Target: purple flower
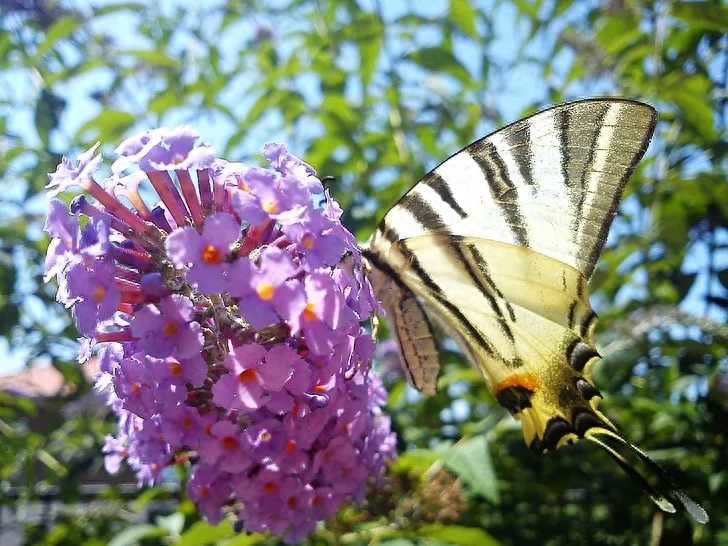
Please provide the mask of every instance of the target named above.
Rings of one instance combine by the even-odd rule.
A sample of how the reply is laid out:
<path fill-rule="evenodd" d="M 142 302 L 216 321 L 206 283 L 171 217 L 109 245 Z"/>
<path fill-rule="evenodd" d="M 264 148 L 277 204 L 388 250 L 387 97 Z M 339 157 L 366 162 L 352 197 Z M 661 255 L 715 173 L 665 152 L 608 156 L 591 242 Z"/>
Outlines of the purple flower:
<path fill-rule="evenodd" d="M 288 225 L 281 228 L 284 232 L 297 246 L 297 250 L 305 255 L 305 267 L 309 272 L 323 266 L 332 266 L 338 264 L 347 248 L 345 241 L 338 235 L 336 228 L 339 224 L 326 216 L 321 209 L 311 209 L 307 213 L 302 222 Z"/>
<path fill-rule="evenodd" d="M 238 282 L 238 276 L 245 276 L 246 266 L 244 262 L 230 264 L 227 260 L 231 245 L 241 237 L 240 223 L 231 215 L 224 213 L 218 213 L 206 218 L 201 235 L 194 227 L 187 227 L 175 230 L 167 238 L 165 247 L 170 260 L 177 268 L 191 267 L 186 274 L 186 278 L 205 294 L 228 291 L 232 282 Z"/>
<path fill-rule="evenodd" d="M 189 496 L 192 500 L 197 502 L 200 509 L 207 519 L 213 524 L 217 524 L 222 518 L 222 512 L 221 507 L 225 505 L 233 491 L 230 482 L 223 476 L 221 476 L 217 468 L 203 464 L 196 467 L 187 484 L 186 491 Z"/>
<path fill-rule="evenodd" d="M 338 334 L 334 331 L 338 329 L 343 305 L 341 292 L 334 289 L 334 281 L 328 274 L 318 272 L 307 276 L 304 282 L 306 297 L 306 303 L 299 317 L 291 321 L 292 332 L 303 331 L 309 348 L 313 352 L 320 355 L 330 354 Z"/>
<path fill-rule="evenodd" d="M 62 271 L 70 259 L 77 253 L 78 237 L 80 228 L 78 220 L 69 215 L 67 207 L 60 201 L 53 199 L 50 203 L 44 229 L 52 238 L 47 251 L 44 269 L 44 281 L 46 282 Z"/>
<path fill-rule="evenodd" d="M 77 262 L 67 268 L 65 275 L 65 282 L 59 290 L 59 301 L 73 306 L 73 312 L 79 331 L 86 335 L 92 336 L 95 332 L 98 323 L 111 318 L 116 310 L 120 297 L 120 293 L 114 283 L 114 275 L 115 267 L 112 263 L 104 261 L 95 261 L 90 269 L 82 262 Z"/>
<path fill-rule="evenodd" d="M 121 143 L 115 150 L 121 157 L 112 164 L 112 172 L 117 174 L 122 172 L 132 165 L 137 165 L 143 171 L 161 171 L 175 169 L 203 169 L 211 166 L 215 157 L 214 150 L 206 145 L 194 146 L 199 134 L 192 128 L 184 126 L 173 129 L 165 128 L 154 129 L 128 139 Z"/>
<path fill-rule="evenodd" d="M 381 384 L 369 369 L 374 346 L 369 333 L 361 327 L 378 308 L 353 236 L 340 223 L 341 209 L 324 190 L 311 167 L 275 143 L 264 148 L 271 170 L 218 160 L 209 146 L 196 144 L 197 132 L 185 127 L 147 131 L 120 144 L 110 177 L 100 184 L 92 177 L 100 162 L 93 147 L 76 165 L 66 159 L 51 177 L 49 187 L 58 192 L 76 183 L 84 189 L 67 210 L 59 201 L 52 202 L 45 228 L 52 238 L 45 264 L 45 279 L 58 278 L 58 300 L 69 306 L 83 335 L 83 359 L 97 352 L 101 367 L 94 387 L 118 417 L 118 433 L 104 445 L 107 470 L 117 472 L 123 460 L 136 474 L 139 485 L 159 483 L 171 465 L 184 465 L 189 468 L 187 492 L 206 518 L 215 523 L 232 510 L 246 531 L 269 531 L 292 543 L 301 541 L 321 520 L 334 514 L 347 500 L 361 501 L 368 482 L 381 476 L 385 463 L 395 457 L 395 440 L 381 407 L 386 400 Z M 139 185 L 150 186 L 159 199 L 151 208 Z"/>
<path fill-rule="evenodd" d="M 246 428 L 244 432 L 247 442 L 251 449 L 251 458 L 259 464 L 263 464 L 275 462 L 281 459 L 287 445 L 287 438 L 280 421 L 272 418 L 260 422 Z"/>
<path fill-rule="evenodd" d="M 261 345 L 252 343 L 234 349 L 225 360 L 225 366 L 231 373 L 221 377 L 213 387 L 213 400 L 218 406 L 233 409 L 244 409 L 253 410 L 263 407 L 269 399 L 271 392 L 279 392 L 291 376 L 293 363 L 298 357 L 295 351 L 285 346 L 276 346 L 268 351 Z"/>
<path fill-rule="evenodd" d="M 87 258 L 100 258 L 105 256 L 109 253 L 111 246 L 109 239 L 110 231 L 110 217 L 106 215 L 102 215 L 90 219 L 81 232 L 79 247 L 80 253 Z"/>
<path fill-rule="evenodd" d="M 289 255 L 277 247 L 267 247 L 260 254 L 260 266 L 251 268 L 250 274 L 242 277 L 243 282 L 234 286 L 230 293 L 239 298 L 239 307 L 242 315 L 256 328 L 261 328 L 299 314 L 305 305 L 303 289 L 299 280 L 288 280 L 297 273 L 298 269 Z"/>
<path fill-rule="evenodd" d="M 153 378 L 147 372 L 143 355 L 126 358 L 121 361 L 118 371 L 114 376 L 114 386 L 118 398 L 123 401 L 123 408 L 143 418 L 150 418 L 157 412 L 158 402 Z"/>
<path fill-rule="evenodd" d="M 269 218 L 277 221 L 284 226 L 299 221 L 311 204 L 308 200 L 308 192 L 297 180 L 290 177 L 280 177 L 266 169 L 253 168 L 248 170 L 239 178 L 238 189 L 232 191 L 232 202 L 237 214 L 251 223 L 258 224 Z"/>
<path fill-rule="evenodd" d="M 187 297 L 177 294 L 173 294 L 160 300 L 158 305 L 146 305 L 137 311 L 131 324 L 132 334 L 140 339 L 141 347 L 151 355 L 160 357 L 173 356 L 180 358 L 186 358 L 193 357 L 202 347 L 203 339 L 200 324 L 194 321 L 194 312 L 192 303 Z"/>
<path fill-rule="evenodd" d="M 224 472 L 238 473 L 247 470 L 252 464 L 247 452 L 248 448 L 245 438 L 241 431 L 239 426 L 228 421 L 219 421 L 211 426 L 210 430 L 213 441 L 207 444 L 207 449 L 201 452 L 209 463 L 216 462 L 220 470 Z"/>
<path fill-rule="evenodd" d="M 49 175 L 49 181 L 45 188 L 47 189 L 50 196 L 54 196 L 66 190 L 72 186 L 85 184 L 86 179 L 90 178 L 100 165 L 101 161 L 101 155 L 96 155 L 96 151 L 101 144 L 97 143 L 88 150 L 78 156 L 77 165 L 74 166 L 73 162 L 64 156 L 61 163 L 58 166 L 55 172 Z"/>
<path fill-rule="evenodd" d="M 289 176 L 308 191 L 314 194 L 323 193 L 323 188 L 321 182 L 316 176 L 315 170 L 311 166 L 304 162 L 299 158 L 288 152 L 284 145 L 274 143 L 269 143 L 263 146 L 263 154 L 273 167 L 284 176 Z"/>
<path fill-rule="evenodd" d="M 168 444 L 176 446 L 183 446 L 193 450 L 196 445 L 199 437 L 203 432 L 201 417 L 197 409 L 187 405 L 181 404 L 164 411 L 166 418 L 160 422 L 160 430 L 163 438 Z"/>
<path fill-rule="evenodd" d="M 121 469 L 121 464 L 129 455 L 128 451 L 121 440 L 108 435 L 107 434 L 102 451 L 105 455 L 104 463 L 106 471 L 111 474 L 115 474 Z"/>

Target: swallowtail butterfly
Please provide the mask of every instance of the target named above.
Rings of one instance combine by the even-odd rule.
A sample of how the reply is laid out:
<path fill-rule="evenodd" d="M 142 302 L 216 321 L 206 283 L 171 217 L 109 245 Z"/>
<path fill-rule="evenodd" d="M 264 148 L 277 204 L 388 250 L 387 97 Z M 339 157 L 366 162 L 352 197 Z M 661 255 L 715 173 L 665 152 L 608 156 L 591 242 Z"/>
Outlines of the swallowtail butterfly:
<path fill-rule="evenodd" d="M 591 381 L 590 368 L 600 359 L 593 338 L 596 315 L 590 306 L 587 284 L 594 271 L 627 180 L 647 148 L 656 124 L 656 110 L 643 103 L 616 99 L 592 99 L 563 104 L 515 122 L 467 146 L 432 170 L 389 210 L 364 248 L 377 298 L 382 301 L 401 347 L 408 379 L 425 394 L 435 393 L 440 360 L 430 317 L 450 334 L 481 373 L 497 401 L 521 421 L 526 442 L 538 452 L 550 451 L 583 438 L 598 444 L 643 488 L 663 511 L 674 512 L 677 500 L 697 522 L 708 522 L 706 511 L 686 495 L 656 462 L 628 441 L 597 408 L 601 394 Z"/>

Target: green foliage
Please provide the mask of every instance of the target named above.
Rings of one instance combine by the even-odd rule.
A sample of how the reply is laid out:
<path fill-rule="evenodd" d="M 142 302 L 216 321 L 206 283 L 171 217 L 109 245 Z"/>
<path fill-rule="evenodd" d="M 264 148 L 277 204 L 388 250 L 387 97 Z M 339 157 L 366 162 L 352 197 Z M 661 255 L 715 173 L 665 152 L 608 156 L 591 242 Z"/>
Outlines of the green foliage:
<path fill-rule="evenodd" d="M 175 3 L 165 9 L 146 3 L 119 2 L 78 9 L 54 2 L 4 2 L 0 30 L 0 332 L 18 360 L 50 360 L 66 377 L 68 396 L 39 401 L 0 393 L 0 486 L 3 506 L 42 501 L 53 490 L 65 508 L 52 527 L 32 522 L 27 526 L 26 544 L 277 544 L 275 538 L 235 533 L 227 521 L 215 527 L 203 522 L 182 493 L 154 490 L 135 502 L 113 484 L 100 496 L 111 503 L 96 508 L 81 491 L 91 472 L 101 474 L 100 445 L 110 426 L 102 412 L 71 409 L 87 398 L 90 387 L 75 368 L 71 341 L 77 336 L 53 298 L 54 288 L 43 285 L 42 187 L 62 154 L 73 154 L 100 139 L 108 150 L 134 131 L 162 125 L 191 123 L 229 160 L 254 161 L 263 142 L 277 138 L 316 167 L 321 176 L 335 175 L 334 194 L 343 205 L 349 227 L 364 239 L 387 209 L 429 168 L 477 137 L 539 106 L 575 97 L 606 93 L 646 100 L 657 107 L 661 118 L 648 157 L 634 176 L 594 283 L 604 363 L 595 371 L 607 411 L 628 435 L 668 468 L 712 516 L 709 526 L 697 526 L 682 516 L 663 516 L 606 456 L 583 444 L 539 458 L 525 448 L 519 428 L 495 403 L 479 377 L 457 353 L 445 353 L 440 393 L 428 399 L 412 394 L 399 378 L 389 383 L 390 408 L 402 453 L 387 482 L 374 489 L 365 506 L 347 508 L 310 538 L 310 544 L 728 544 L 728 366 L 728 203 L 726 127 L 728 123 L 728 8 L 721 0 L 603 2 L 452 0 L 438 4 L 245 0 L 241 2 Z M 157 516 L 142 517 L 151 505 L 160 506 Z"/>

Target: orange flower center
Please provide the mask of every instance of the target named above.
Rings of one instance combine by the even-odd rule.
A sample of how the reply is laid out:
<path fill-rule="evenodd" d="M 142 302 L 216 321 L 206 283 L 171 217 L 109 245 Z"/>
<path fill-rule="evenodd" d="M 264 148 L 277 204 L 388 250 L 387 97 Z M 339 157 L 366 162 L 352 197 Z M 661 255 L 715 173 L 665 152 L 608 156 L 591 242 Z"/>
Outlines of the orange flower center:
<path fill-rule="evenodd" d="M 269 431 L 265 431 L 261 433 L 261 440 L 266 442 L 271 440 L 272 436 Z"/>
<path fill-rule="evenodd" d="M 278 212 L 278 204 L 276 201 L 272 200 L 268 200 L 262 203 L 262 209 L 266 212 L 270 214 L 273 214 Z"/>
<path fill-rule="evenodd" d="M 170 321 L 165 324 L 162 330 L 165 335 L 172 337 L 174 337 L 178 335 L 179 328 L 177 323 Z"/>
<path fill-rule="evenodd" d="M 315 240 L 313 236 L 312 235 L 307 233 L 303 236 L 301 240 L 302 244 L 305 248 L 310 250 L 314 245 Z"/>
<path fill-rule="evenodd" d="M 238 374 L 238 381 L 241 383 L 245 383 L 255 381 L 257 378 L 257 372 L 253 369 L 246 369 Z"/>
<path fill-rule="evenodd" d="M 234 437 L 228 436 L 229 437 L 224 437 L 221 442 L 223 447 L 228 450 L 237 448 L 239 444 L 238 440 Z"/>
<path fill-rule="evenodd" d="M 105 290 L 104 286 L 98 285 L 97 285 L 92 295 L 92 298 L 97 301 L 101 301 L 103 298 L 105 294 Z"/>
<path fill-rule="evenodd" d="M 265 493 L 271 494 L 275 493 L 278 489 L 277 483 L 273 482 L 267 482 L 263 485 L 263 489 Z"/>
<path fill-rule="evenodd" d="M 206 263 L 215 265 L 222 262 L 223 254 L 219 248 L 212 245 L 206 245 L 202 252 L 202 260 Z"/>
<path fill-rule="evenodd" d="M 303 315 L 304 319 L 309 320 L 313 320 L 317 318 L 317 316 L 314 311 L 315 303 L 313 302 L 309 302 L 306 306 L 303 312 Z"/>
<path fill-rule="evenodd" d="M 182 375 L 183 371 L 183 367 L 180 362 L 174 361 L 172 362 L 171 362 L 169 367 L 170 369 L 170 375 L 174 377 L 179 377 Z"/>
<path fill-rule="evenodd" d="M 271 284 L 264 281 L 259 284 L 256 290 L 257 293 L 262 300 L 267 301 L 271 300 L 273 298 L 275 291 L 275 287 Z"/>

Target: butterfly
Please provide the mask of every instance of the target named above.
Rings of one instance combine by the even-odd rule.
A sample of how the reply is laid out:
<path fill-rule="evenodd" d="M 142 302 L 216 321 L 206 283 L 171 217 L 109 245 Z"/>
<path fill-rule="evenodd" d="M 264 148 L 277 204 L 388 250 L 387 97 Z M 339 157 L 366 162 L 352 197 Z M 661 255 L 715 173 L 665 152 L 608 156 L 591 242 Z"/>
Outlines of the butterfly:
<path fill-rule="evenodd" d="M 482 374 L 495 399 L 521 422 L 526 443 L 539 452 L 551 451 L 584 438 L 602 447 L 628 475 L 639 483 L 662 511 L 676 512 L 676 501 L 699 523 L 709 521 L 705 510 L 685 494 L 656 462 L 627 440 L 597 407 L 601 396 L 589 373 L 600 357 L 593 342 L 596 317 L 588 298 L 588 282 L 594 272 L 627 181 L 646 150 L 655 130 L 657 114 L 651 106 L 631 100 L 597 98 L 562 104 L 510 124 L 455 153 L 419 181 L 385 215 L 363 249 L 377 298 L 382 302 L 401 349 L 406 375 L 414 386 L 427 395 L 435 393 L 439 369 L 439 354 L 432 319 L 450 335 Z"/>

